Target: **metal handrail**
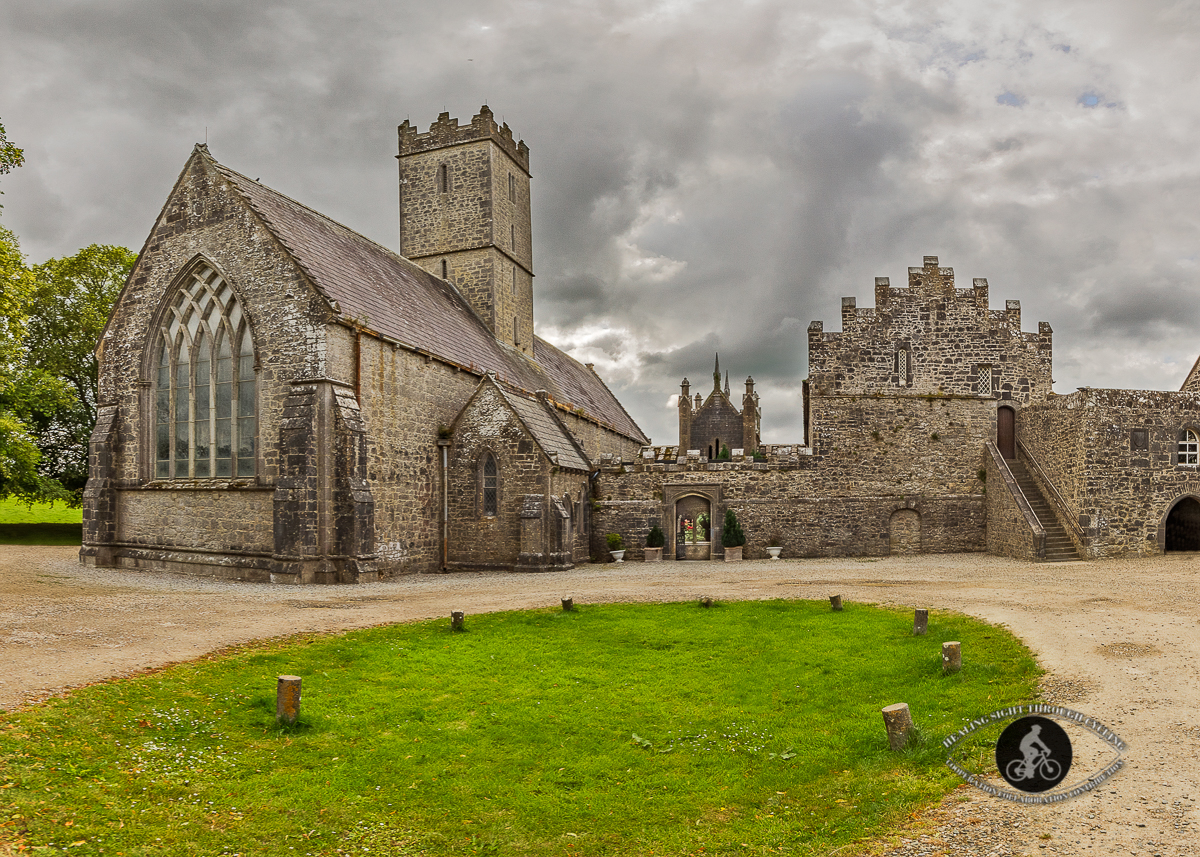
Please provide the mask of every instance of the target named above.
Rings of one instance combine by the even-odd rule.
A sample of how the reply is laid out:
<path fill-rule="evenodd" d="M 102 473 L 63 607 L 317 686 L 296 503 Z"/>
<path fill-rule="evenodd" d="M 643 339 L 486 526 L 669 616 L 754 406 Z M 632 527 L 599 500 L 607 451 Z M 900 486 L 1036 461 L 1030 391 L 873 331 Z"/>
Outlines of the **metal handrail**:
<path fill-rule="evenodd" d="M 1073 532 L 1078 539 L 1080 544 L 1084 545 L 1085 535 L 1082 528 L 1071 514 L 1070 508 L 1038 461 L 1021 441 L 1017 439 L 1017 446 L 1020 452 L 1033 467 L 1042 484 L 1048 489 L 1052 500 L 1058 508 L 1060 520 L 1065 521 L 1067 528 Z"/>

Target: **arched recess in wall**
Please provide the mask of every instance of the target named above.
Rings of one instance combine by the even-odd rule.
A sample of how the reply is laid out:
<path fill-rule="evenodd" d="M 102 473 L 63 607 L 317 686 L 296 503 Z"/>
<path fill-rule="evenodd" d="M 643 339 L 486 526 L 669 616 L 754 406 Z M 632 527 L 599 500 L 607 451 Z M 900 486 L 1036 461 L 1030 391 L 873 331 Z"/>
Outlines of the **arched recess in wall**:
<path fill-rule="evenodd" d="M 1200 551 L 1200 500 L 1193 496 L 1188 495 L 1177 500 L 1164 518 L 1162 526 L 1163 547 L 1166 552 L 1185 551 Z"/>
<path fill-rule="evenodd" d="M 913 555 L 921 552 L 921 520 L 920 515 L 916 510 L 905 508 L 894 511 L 889 521 L 889 542 L 891 555 Z"/>
<path fill-rule="evenodd" d="M 1012 407 L 1005 405 L 997 408 L 997 446 L 1003 458 L 1007 460 L 1016 460 L 1016 412 Z"/>
<path fill-rule="evenodd" d="M 712 532 L 711 503 L 708 498 L 696 495 L 686 495 L 677 499 L 674 505 L 674 512 L 676 531 L 676 558 L 680 560 L 711 559 L 711 536 Z"/>
<path fill-rule="evenodd" d="M 189 479 L 253 477 L 256 471 L 257 427 L 257 393 L 255 347 L 252 329 L 236 291 L 210 261 L 199 256 L 186 266 L 167 292 L 146 341 L 143 370 L 151 385 L 146 431 L 149 435 L 149 471 L 155 479 Z"/>

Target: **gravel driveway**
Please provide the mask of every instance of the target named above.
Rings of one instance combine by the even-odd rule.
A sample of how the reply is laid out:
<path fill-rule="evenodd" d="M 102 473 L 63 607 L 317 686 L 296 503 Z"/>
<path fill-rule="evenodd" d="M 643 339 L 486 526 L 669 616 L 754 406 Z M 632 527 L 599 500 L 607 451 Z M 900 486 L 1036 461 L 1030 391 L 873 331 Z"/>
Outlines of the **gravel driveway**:
<path fill-rule="evenodd" d="M 1049 672 L 1046 698 L 1101 719 L 1128 743 L 1127 766 L 1097 791 L 1055 806 L 1023 807 L 992 798 L 966 786 L 874 850 L 891 855 L 1191 855 L 1200 853 L 1194 810 L 1200 789 L 1199 681 L 1200 557 L 1181 555 L 1148 559 L 1036 565 L 972 553 L 898 558 L 602 565 L 553 574 L 466 574 L 414 576 L 376 584 L 303 588 L 218 582 L 177 575 L 82 568 L 74 548 L 0 546 L 0 647 L 6 667 L 0 675 L 0 708 L 14 708 L 75 686 L 199 656 L 220 647 L 283 634 L 340 629 L 448 615 L 453 608 L 472 613 L 555 604 L 569 594 L 576 602 L 685 600 L 705 595 L 723 599 L 820 598 L 840 592 L 847 600 L 957 610 L 1009 627 L 1035 651 Z"/>

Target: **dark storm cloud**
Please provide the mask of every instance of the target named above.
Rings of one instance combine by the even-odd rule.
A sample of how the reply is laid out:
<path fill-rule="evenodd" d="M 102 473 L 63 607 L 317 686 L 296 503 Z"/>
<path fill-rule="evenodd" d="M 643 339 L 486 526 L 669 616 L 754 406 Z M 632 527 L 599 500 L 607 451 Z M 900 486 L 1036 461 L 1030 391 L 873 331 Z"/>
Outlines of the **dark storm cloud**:
<path fill-rule="evenodd" d="M 28 164 L 4 179 L 4 218 L 35 262 L 99 240 L 139 247 L 193 144 L 206 138 L 218 159 L 392 247 L 396 244 L 395 126 L 407 117 L 424 129 L 443 109 L 466 122 L 485 100 L 532 148 L 538 328 L 599 369 L 648 432 L 666 443 L 676 430 L 671 398 L 685 374 L 704 393 L 717 349 L 737 395 L 747 374 L 758 381 L 769 439 L 797 440 L 808 321 L 837 330 L 840 295 L 870 306 L 874 275 L 905 283 L 906 269 L 931 253 L 955 268 L 961 285 L 987 276 L 994 306 L 1020 298 L 1027 330 L 1043 319 L 1055 326 L 1058 385 L 1176 386 L 1196 355 L 1200 170 L 1193 153 L 1200 122 L 1200 41 L 1194 16 L 1171 4 L 1090 3 L 993 5 L 692 2 L 258 2 L 13 2 L 0 6 L 0 115 Z"/>

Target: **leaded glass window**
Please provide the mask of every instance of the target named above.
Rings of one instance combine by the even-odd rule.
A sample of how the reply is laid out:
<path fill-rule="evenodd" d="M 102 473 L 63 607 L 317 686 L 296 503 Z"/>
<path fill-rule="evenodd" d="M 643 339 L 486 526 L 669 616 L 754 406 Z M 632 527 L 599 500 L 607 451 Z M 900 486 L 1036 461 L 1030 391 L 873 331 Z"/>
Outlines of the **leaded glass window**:
<path fill-rule="evenodd" d="M 497 516 L 498 502 L 498 477 L 497 466 L 494 458 L 490 453 L 485 456 L 483 467 L 482 498 L 482 509 L 485 516 Z"/>
<path fill-rule="evenodd" d="M 171 302 L 157 333 L 157 370 L 155 380 L 155 478 L 187 479 L 248 477 L 255 475 L 256 387 L 252 337 L 249 325 L 233 292 L 221 276 L 206 265 L 196 269 Z"/>
<path fill-rule="evenodd" d="M 986 396 L 991 396 L 993 392 L 992 381 L 992 366 L 978 366 L 977 371 L 976 391 L 979 395 Z"/>

